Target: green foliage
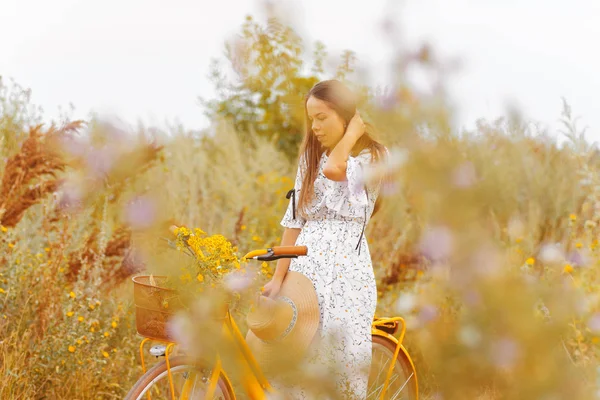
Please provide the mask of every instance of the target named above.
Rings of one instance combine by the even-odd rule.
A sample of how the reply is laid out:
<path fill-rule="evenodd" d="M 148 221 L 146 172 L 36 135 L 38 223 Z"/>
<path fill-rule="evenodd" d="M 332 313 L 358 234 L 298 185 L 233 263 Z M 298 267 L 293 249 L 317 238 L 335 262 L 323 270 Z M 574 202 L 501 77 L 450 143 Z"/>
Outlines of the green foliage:
<path fill-rule="evenodd" d="M 231 121 L 236 132 L 243 137 L 251 131 L 275 141 L 277 148 L 282 151 L 291 159 L 296 155 L 305 130 L 304 111 L 305 96 L 313 85 L 328 75 L 325 66 L 327 54 L 325 45 L 320 42 L 315 43 L 311 68 L 307 66 L 304 46 L 300 37 L 290 28 L 273 19 L 263 26 L 251 18 L 247 17 L 240 34 L 235 40 L 226 44 L 226 57 L 235 75 L 233 80 L 227 77 L 218 61 L 213 62 L 211 76 L 217 90 L 217 99 L 204 102 L 210 119 L 223 118 Z M 338 79 L 345 79 L 353 70 L 353 65 L 356 60 L 353 52 L 345 51 L 342 56 L 342 61 L 334 75 Z"/>

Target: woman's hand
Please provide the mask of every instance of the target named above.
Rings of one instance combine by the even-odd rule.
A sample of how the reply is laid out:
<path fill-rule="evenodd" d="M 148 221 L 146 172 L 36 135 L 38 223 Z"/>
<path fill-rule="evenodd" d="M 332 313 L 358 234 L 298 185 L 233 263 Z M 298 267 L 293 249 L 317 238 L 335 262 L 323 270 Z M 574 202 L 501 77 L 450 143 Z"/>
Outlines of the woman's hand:
<path fill-rule="evenodd" d="M 278 279 L 274 278 L 266 284 L 264 285 L 262 295 L 272 298 L 275 298 L 279 292 L 281 287 L 282 282 Z"/>
<path fill-rule="evenodd" d="M 355 114 L 352 118 L 349 123 L 346 131 L 346 135 L 351 134 L 356 141 L 365 133 L 365 125 L 357 110 Z"/>

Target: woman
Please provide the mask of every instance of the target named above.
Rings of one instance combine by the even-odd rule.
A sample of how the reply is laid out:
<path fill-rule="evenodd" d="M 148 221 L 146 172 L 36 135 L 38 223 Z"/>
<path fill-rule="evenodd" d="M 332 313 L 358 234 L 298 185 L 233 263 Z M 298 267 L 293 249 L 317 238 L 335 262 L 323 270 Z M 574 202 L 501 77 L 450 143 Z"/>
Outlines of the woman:
<path fill-rule="evenodd" d="M 305 102 L 306 134 L 302 145 L 293 195 L 281 224 L 285 227 L 281 245 L 305 245 L 309 248 L 308 256 L 291 260 L 279 259 L 273 279 L 264 287 L 264 295 L 275 297 L 288 270 L 300 272 L 311 280 L 318 295 L 320 311 L 319 339 L 321 343 L 312 362 L 334 367 L 337 388 L 343 398 L 366 399 L 371 352 L 371 325 L 377 304 L 377 289 L 368 246 L 364 234 L 364 229 L 375 207 L 379 192 L 380 183 L 363 185 L 360 178 L 362 168 L 386 155 L 386 148 L 372 138 L 356 109 L 356 103 L 350 90 L 337 80 L 319 82 L 309 92 Z M 296 397 L 312 399 L 311 395 L 299 390 Z"/>

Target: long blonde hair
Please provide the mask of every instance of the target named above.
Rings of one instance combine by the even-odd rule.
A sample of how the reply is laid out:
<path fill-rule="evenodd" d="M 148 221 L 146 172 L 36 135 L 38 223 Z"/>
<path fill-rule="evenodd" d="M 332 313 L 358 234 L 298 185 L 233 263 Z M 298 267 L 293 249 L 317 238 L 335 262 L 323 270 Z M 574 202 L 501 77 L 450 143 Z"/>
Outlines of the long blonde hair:
<path fill-rule="evenodd" d="M 347 86 L 337 80 L 326 80 L 318 83 L 310 90 L 305 99 L 305 111 L 306 131 L 303 142 L 300 148 L 299 159 L 305 161 L 305 165 L 298 166 L 304 171 L 298 206 L 300 213 L 304 214 L 314 195 L 314 182 L 318 173 L 320 159 L 325 149 L 316 138 L 309 120 L 306 103 L 310 97 L 314 97 L 325 102 L 348 124 L 356 112 L 356 103 L 354 95 Z M 374 128 L 369 124 L 365 122 L 365 132 L 351 150 L 351 155 L 356 156 L 365 149 L 369 149 L 374 161 L 381 159 L 385 153 L 385 147 L 374 138 Z M 378 196 L 373 214 L 379 209 L 381 201 Z"/>

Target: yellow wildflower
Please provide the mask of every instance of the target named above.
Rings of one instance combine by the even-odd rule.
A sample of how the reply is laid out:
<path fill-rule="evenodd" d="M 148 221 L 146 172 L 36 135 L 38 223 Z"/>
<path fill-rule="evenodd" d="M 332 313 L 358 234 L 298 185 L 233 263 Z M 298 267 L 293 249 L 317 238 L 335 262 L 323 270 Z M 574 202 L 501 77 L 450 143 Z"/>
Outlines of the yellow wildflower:
<path fill-rule="evenodd" d="M 203 282 L 204 280 L 204 276 L 202 274 L 198 274 L 197 279 L 199 282 Z"/>
<path fill-rule="evenodd" d="M 11 248 L 14 248 L 16 246 L 12 243 L 10 243 L 7 245 Z"/>
<path fill-rule="evenodd" d="M 77 344 L 81 345 L 82 343 L 83 345 L 83 341 L 80 339 L 78 339 L 77 342 Z"/>
<path fill-rule="evenodd" d="M 104 331 L 104 336 L 107 337 L 111 336 L 110 335 L 110 334 L 107 330 L 105 333 Z"/>
<path fill-rule="evenodd" d="M 95 308 L 96 307 L 92 304 L 89 305 L 90 310 L 94 310 Z"/>
<path fill-rule="evenodd" d="M 49 252 L 50 251 L 50 247 L 46 247 L 44 248 L 45 252 Z"/>
<path fill-rule="evenodd" d="M 574 214 L 570 214 L 569 218 L 570 218 L 571 221 L 575 221 L 577 218 L 578 217 Z"/>
<path fill-rule="evenodd" d="M 117 328 L 117 323 L 116 321 L 112 321 L 111 325 L 113 329 L 114 328 Z"/>
<path fill-rule="evenodd" d="M 83 322 L 84 321 L 84 317 L 83 316 L 79 316 L 78 319 L 79 322 Z"/>
<path fill-rule="evenodd" d="M 72 290 L 69 294 L 69 295 L 71 298 L 75 298 L 76 296 L 76 295 Z"/>
<path fill-rule="evenodd" d="M 530 257 L 526 260 L 526 264 L 531 265 L 533 265 L 535 262 L 535 258 L 531 257 Z"/>
<path fill-rule="evenodd" d="M 563 269 L 564 274 L 565 273 L 569 273 L 569 274 L 573 272 L 573 266 L 569 264 L 566 264 Z"/>
<path fill-rule="evenodd" d="M 242 230 L 246 230 L 246 225 L 241 225 L 240 229 Z"/>
<path fill-rule="evenodd" d="M 75 347 L 71 345 L 71 346 L 68 347 L 68 351 L 72 353 L 75 352 L 76 348 Z"/>
<path fill-rule="evenodd" d="M 2 288 L 0 288 L 0 293 L 5 293 L 4 289 Z"/>
<path fill-rule="evenodd" d="M 8 230 L 5 226 L 1 225 L 0 224 L 0 228 L 2 232 L 7 232 Z"/>
<path fill-rule="evenodd" d="M 183 283 L 187 283 L 192 281 L 192 279 L 190 273 L 189 273 L 182 275 L 180 278 L 182 282 Z"/>
<path fill-rule="evenodd" d="M 108 358 L 109 357 L 109 353 L 105 351 L 103 351 L 102 354 L 105 358 Z"/>
<path fill-rule="evenodd" d="M 582 248 L 583 246 L 584 245 L 580 242 L 577 242 L 576 244 L 576 248 Z"/>
<path fill-rule="evenodd" d="M 72 311 L 70 311 L 65 314 L 69 317 L 72 317 L 74 314 L 74 312 Z"/>

